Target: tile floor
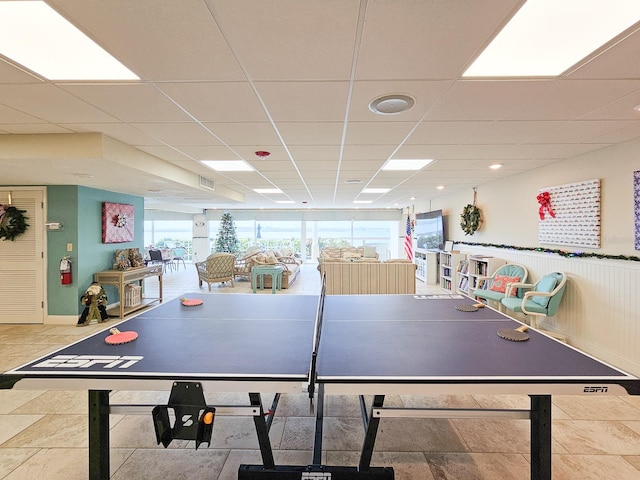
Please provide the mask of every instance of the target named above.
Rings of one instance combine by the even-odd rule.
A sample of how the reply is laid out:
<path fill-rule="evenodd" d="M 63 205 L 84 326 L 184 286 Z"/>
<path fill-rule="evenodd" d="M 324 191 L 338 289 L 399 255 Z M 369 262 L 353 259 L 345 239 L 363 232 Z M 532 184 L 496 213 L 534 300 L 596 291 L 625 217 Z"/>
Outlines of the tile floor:
<path fill-rule="evenodd" d="M 374 465 L 393 465 L 398 480 L 520 480 L 529 478 L 529 423 L 525 420 L 445 419 L 391 419 L 382 421 L 373 461 Z M 0 390 L 0 480 L 73 480 L 88 478 L 87 429 L 87 392 Z M 613 397 L 553 396 L 553 479 L 558 480 L 640 479 L 640 397 Z M 261 463 L 252 419 L 241 417 L 217 417 L 211 447 L 194 450 L 192 442 L 174 441 L 168 449 L 156 445 L 151 417 L 137 415 L 111 415 L 111 478 L 116 480 L 173 479 L 235 479 L 240 463 Z M 4 371 L 116 323 L 115 319 L 99 326 L 0 325 L 0 371 Z M 277 464 L 310 464 L 314 423 L 306 395 L 284 395 L 270 433 Z M 356 465 L 363 434 L 357 399 L 350 397 L 329 397 L 325 406 L 324 463 Z M 527 396 L 497 396 L 469 395 L 432 397 L 400 396 L 386 399 L 388 405 L 478 408 L 529 408 Z M 169 299 L 198 290 L 194 266 L 164 275 L 164 298 Z M 277 294 L 318 294 L 319 278 L 314 265 L 306 264 L 291 288 Z M 111 403 L 167 403 L 168 392 L 117 392 L 111 394 Z M 215 284 L 211 293 L 249 293 L 249 282 L 237 281 L 234 286 Z M 236 394 L 218 395 L 206 398 L 209 403 L 233 404 Z M 157 281 L 151 278 L 145 286 L 150 297 L 157 288 Z M 418 293 L 441 292 L 418 282 Z M 239 400 L 243 404 L 247 400 L 243 394 Z M 264 393 L 265 404 L 271 395 Z"/>

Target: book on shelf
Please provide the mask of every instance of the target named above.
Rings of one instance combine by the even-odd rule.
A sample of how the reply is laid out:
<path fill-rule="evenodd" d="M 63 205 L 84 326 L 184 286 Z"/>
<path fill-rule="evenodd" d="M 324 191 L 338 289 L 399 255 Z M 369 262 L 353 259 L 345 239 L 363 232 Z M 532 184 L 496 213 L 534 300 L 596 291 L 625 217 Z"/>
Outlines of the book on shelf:
<path fill-rule="evenodd" d="M 468 273 L 468 261 L 466 260 L 461 260 L 458 266 L 457 272 L 465 274 Z"/>

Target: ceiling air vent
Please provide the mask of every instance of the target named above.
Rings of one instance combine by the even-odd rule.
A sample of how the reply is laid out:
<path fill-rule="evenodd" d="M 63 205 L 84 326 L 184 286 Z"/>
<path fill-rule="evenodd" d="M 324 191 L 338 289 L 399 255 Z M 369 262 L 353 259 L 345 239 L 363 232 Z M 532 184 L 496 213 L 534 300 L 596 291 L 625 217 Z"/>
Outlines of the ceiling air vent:
<path fill-rule="evenodd" d="M 210 179 L 203 176 L 199 176 L 199 180 L 200 186 L 211 190 L 215 190 L 215 185 L 214 181 Z"/>

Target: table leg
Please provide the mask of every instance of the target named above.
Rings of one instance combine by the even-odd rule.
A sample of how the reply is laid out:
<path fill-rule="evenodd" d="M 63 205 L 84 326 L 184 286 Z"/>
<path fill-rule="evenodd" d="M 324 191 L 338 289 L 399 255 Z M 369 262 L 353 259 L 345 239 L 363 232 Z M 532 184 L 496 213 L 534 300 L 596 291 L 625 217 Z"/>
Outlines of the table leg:
<path fill-rule="evenodd" d="M 551 395 L 530 395 L 531 403 L 531 408 L 530 412 L 531 416 L 531 480 L 551 480 L 551 446 L 552 442 L 551 427 Z"/>
<path fill-rule="evenodd" d="M 274 271 L 271 272 L 272 282 L 272 294 L 276 294 L 277 275 L 278 274 Z"/>
<path fill-rule="evenodd" d="M 97 390 L 89 390 L 88 394 L 89 408 L 89 480 L 109 480 L 110 476 L 109 428 L 109 391 Z"/>
<path fill-rule="evenodd" d="M 374 417 L 373 412 L 375 408 L 382 408 L 384 403 L 385 395 L 375 395 L 371 406 L 370 413 L 368 416 L 366 425 L 364 442 L 363 443 L 358 470 L 365 471 L 369 470 L 378 429 L 380 421 L 380 417 Z"/>
<path fill-rule="evenodd" d="M 259 412 L 260 414 L 253 417 L 263 462 L 263 467 L 266 469 L 274 469 L 275 463 L 272 449 L 268 434 L 269 434 L 262 404 L 260 393 L 249 393 L 250 401 L 251 405 L 259 408 Z"/>

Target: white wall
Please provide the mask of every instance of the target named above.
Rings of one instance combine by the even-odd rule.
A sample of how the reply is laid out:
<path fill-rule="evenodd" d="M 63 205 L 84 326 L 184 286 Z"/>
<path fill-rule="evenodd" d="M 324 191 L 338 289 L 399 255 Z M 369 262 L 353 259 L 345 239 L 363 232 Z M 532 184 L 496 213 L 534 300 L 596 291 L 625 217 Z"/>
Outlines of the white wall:
<path fill-rule="evenodd" d="M 466 236 L 459 225 L 460 215 L 464 206 L 473 200 L 473 191 L 458 193 L 433 200 L 430 205 L 416 205 L 416 212 L 442 208 L 447 218 L 446 239 L 461 242 L 513 245 L 519 247 L 539 247 L 564 251 L 630 256 L 640 256 L 634 248 L 634 219 L 633 172 L 640 169 L 640 141 L 634 141 L 549 165 L 536 171 L 519 174 L 478 187 L 476 204 L 481 209 L 483 220 L 481 228 L 472 236 Z M 640 316 L 638 307 L 640 290 L 640 262 L 589 258 L 566 258 L 560 255 L 500 248 L 469 247 L 460 244 L 455 247 L 465 252 L 482 252 L 528 266 L 534 281 L 550 270 L 561 270 L 567 272 L 571 278 L 559 312 L 547 325 L 567 334 L 570 343 L 621 368 L 640 375 Z M 594 179 L 601 179 L 601 249 L 588 249 L 557 245 L 539 245 L 538 240 L 538 205 L 536 196 L 541 188 Z"/>

